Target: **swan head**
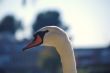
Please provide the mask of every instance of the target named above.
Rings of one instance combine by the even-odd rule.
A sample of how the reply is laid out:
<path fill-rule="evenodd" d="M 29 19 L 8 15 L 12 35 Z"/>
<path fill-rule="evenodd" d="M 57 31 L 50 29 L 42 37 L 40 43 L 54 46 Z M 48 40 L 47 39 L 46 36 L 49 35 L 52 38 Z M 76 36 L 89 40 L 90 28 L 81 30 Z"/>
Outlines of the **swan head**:
<path fill-rule="evenodd" d="M 65 32 L 63 32 L 65 31 L 60 28 L 56 26 L 47 26 L 45 27 L 44 27 L 40 29 L 33 35 L 34 37 L 34 38 L 31 43 L 29 43 L 25 48 L 24 46 L 23 51 L 27 49 L 29 49 L 33 47 L 35 47 L 41 45 L 47 46 L 51 46 L 55 47 L 57 43 L 58 46 L 58 44 L 61 45 L 61 41 L 65 41 L 63 40 L 67 39 L 67 36 Z"/>

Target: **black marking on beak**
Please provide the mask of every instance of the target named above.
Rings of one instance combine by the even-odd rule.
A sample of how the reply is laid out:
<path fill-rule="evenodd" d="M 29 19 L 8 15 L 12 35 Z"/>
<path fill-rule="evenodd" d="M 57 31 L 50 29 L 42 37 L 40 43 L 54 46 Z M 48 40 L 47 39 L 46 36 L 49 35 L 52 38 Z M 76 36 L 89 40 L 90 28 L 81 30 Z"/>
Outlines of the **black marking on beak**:
<path fill-rule="evenodd" d="M 23 52 L 24 51 L 33 47 L 38 46 L 43 43 L 43 41 L 44 35 L 49 31 L 47 30 L 45 31 L 39 31 L 34 34 L 34 40 L 25 47 L 23 48 Z"/>

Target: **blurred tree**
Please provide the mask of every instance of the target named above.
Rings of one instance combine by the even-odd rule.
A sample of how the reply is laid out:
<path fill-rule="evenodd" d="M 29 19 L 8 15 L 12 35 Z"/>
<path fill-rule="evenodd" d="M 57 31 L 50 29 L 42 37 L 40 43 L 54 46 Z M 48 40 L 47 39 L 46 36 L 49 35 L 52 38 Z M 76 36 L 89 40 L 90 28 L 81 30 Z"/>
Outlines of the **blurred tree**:
<path fill-rule="evenodd" d="M 68 27 L 63 25 L 61 21 L 59 12 L 57 11 L 46 11 L 48 12 L 43 12 L 38 15 L 33 26 L 34 31 L 38 30 L 38 29 L 43 27 L 46 26 L 53 26 L 51 25 L 56 26 L 57 26 L 65 30 L 69 29 L 68 28 Z"/>
<path fill-rule="evenodd" d="M 22 27 L 20 22 L 16 21 L 17 20 L 13 17 L 15 16 L 10 15 L 6 15 L 8 16 L 5 16 L 2 20 L 0 24 L 0 45 L 1 43 L 0 48 L 1 46 L 0 50 L 1 52 L 0 53 L 3 52 L 1 53 L 7 52 L 11 52 L 12 50 L 13 49 L 14 52 L 14 48 L 13 48 L 11 48 L 15 46 L 17 40 L 16 40 L 14 35 L 15 35 L 17 29 L 20 29 Z"/>
<path fill-rule="evenodd" d="M 3 17 L 5 18 L 1 21 L 0 26 L 0 32 L 8 32 L 14 34 L 15 34 L 16 30 L 22 28 L 21 23 L 20 21 L 16 21 L 14 17 L 15 16 L 9 15 L 5 16 L 7 17 Z"/>
<path fill-rule="evenodd" d="M 16 29 L 15 28 L 15 20 L 13 16 L 9 15 L 5 17 L 2 21 L 0 25 L 0 32 L 9 32 L 14 34 Z"/>

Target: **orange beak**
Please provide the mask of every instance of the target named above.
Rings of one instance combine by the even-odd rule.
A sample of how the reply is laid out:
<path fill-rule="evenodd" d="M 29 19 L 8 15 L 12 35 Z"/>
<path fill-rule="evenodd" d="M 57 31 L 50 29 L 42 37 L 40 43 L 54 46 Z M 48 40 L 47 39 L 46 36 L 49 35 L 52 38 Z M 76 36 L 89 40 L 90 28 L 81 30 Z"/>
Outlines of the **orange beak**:
<path fill-rule="evenodd" d="M 32 48 L 36 46 L 38 46 L 43 43 L 43 41 L 41 37 L 39 36 L 41 35 L 37 35 L 34 40 L 25 47 L 23 49 L 24 52 L 26 50 Z"/>

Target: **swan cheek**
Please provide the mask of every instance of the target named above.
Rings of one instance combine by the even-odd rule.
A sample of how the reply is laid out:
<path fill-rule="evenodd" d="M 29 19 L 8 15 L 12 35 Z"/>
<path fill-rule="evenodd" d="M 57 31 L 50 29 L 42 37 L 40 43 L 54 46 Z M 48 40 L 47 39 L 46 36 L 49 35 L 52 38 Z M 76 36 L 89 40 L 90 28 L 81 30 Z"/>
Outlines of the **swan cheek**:
<path fill-rule="evenodd" d="M 54 38 L 50 36 L 48 37 L 44 37 L 43 44 L 45 46 L 53 46 L 54 48 L 55 44 L 55 38 Z"/>

